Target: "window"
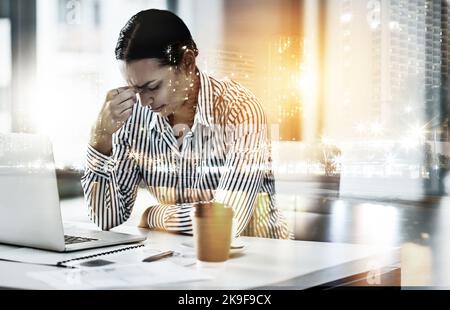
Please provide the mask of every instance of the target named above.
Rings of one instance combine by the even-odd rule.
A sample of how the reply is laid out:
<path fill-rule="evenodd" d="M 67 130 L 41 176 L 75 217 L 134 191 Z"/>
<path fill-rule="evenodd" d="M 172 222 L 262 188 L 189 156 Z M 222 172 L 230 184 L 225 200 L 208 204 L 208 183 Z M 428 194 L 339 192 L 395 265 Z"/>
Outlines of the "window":
<path fill-rule="evenodd" d="M 37 78 L 35 99 L 31 107 L 35 131 L 51 136 L 53 143 L 56 163 L 59 168 L 69 168 L 82 169 L 87 144 L 91 127 L 103 103 L 105 94 L 108 89 L 123 85 L 114 56 L 115 43 L 121 28 L 132 15 L 141 10 L 151 8 L 167 9 L 166 1 L 136 0 L 126 1 L 96 0 L 37 0 Z"/>

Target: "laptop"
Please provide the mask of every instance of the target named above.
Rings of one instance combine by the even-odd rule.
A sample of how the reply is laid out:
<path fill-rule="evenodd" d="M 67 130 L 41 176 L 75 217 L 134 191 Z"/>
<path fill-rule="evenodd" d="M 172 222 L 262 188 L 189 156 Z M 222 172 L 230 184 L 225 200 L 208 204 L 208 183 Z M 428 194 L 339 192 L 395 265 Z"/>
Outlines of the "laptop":
<path fill-rule="evenodd" d="M 86 230 L 69 227 L 64 228 L 61 214 L 55 167 L 51 142 L 47 137 L 33 134 L 13 134 L 0 134 L 0 243 L 30 247 L 60 252 L 68 252 L 100 247 L 132 243 L 143 241 L 147 238 L 142 236 L 106 231 Z M 87 207 L 80 204 L 80 208 Z"/>

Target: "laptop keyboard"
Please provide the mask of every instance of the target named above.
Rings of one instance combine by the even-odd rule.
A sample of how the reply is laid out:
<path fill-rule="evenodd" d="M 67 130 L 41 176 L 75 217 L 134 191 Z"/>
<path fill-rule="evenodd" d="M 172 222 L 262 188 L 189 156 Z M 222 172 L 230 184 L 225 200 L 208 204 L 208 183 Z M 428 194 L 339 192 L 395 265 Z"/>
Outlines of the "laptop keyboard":
<path fill-rule="evenodd" d="M 78 237 L 74 236 L 65 235 L 65 243 L 66 245 L 79 243 L 93 241 L 99 240 L 98 239 L 82 237 Z"/>

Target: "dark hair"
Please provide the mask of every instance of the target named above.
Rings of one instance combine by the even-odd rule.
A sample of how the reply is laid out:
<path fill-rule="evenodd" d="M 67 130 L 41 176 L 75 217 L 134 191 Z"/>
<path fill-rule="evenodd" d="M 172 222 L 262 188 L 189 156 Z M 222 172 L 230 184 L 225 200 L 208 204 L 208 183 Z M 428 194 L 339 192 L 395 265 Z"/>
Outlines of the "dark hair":
<path fill-rule="evenodd" d="M 147 58 L 157 58 L 162 65 L 178 65 L 182 58 L 185 49 L 191 49 L 197 57 L 198 50 L 189 30 L 183 21 L 177 16 L 169 11 L 153 9 L 141 11 L 131 17 L 121 31 L 117 43 L 115 51 L 116 59 L 127 61 L 137 60 Z"/>

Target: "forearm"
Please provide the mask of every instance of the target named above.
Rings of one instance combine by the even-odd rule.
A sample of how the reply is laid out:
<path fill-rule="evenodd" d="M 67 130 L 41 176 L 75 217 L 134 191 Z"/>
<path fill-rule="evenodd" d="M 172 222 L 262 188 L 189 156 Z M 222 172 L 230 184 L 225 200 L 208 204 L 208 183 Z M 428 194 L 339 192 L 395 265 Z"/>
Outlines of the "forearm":
<path fill-rule="evenodd" d="M 149 229 L 156 229 L 171 232 L 181 233 L 192 234 L 192 225 L 190 215 L 193 205 L 192 203 L 188 203 L 184 204 L 176 205 L 171 205 L 163 204 L 152 206 L 148 209 L 147 221 Z"/>
<path fill-rule="evenodd" d="M 123 166 L 116 167 L 118 161 L 99 152 L 91 146 L 88 147 L 86 169 L 81 181 L 82 186 L 86 202 L 91 220 L 98 225 L 101 229 L 106 230 L 121 224 L 129 218 L 137 193 L 137 185 L 139 181 L 139 173 L 135 168 L 129 173 L 117 173 L 118 170 L 123 170 Z"/>
<path fill-rule="evenodd" d="M 130 204 L 126 204 L 123 197 L 117 197 L 118 194 L 116 190 L 116 197 L 112 197 L 110 189 L 118 187 L 114 183 L 113 178 L 105 178 L 104 176 L 100 176 L 91 171 L 87 171 L 81 180 L 82 187 L 84 192 L 85 199 L 89 212 L 89 216 L 94 223 L 103 230 L 108 230 L 121 224 L 128 219 L 130 213 L 125 210 L 130 209 Z M 114 214 L 118 216 L 113 216 Z"/>
<path fill-rule="evenodd" d="M 100 131 L 94 127 L 91 132 L 90 140 L 89 142 L 90 146 L 91 146 L 99 152 L 107 156 L 110 156 L 112 152 L 112 135 L 105 133 Z"/>

